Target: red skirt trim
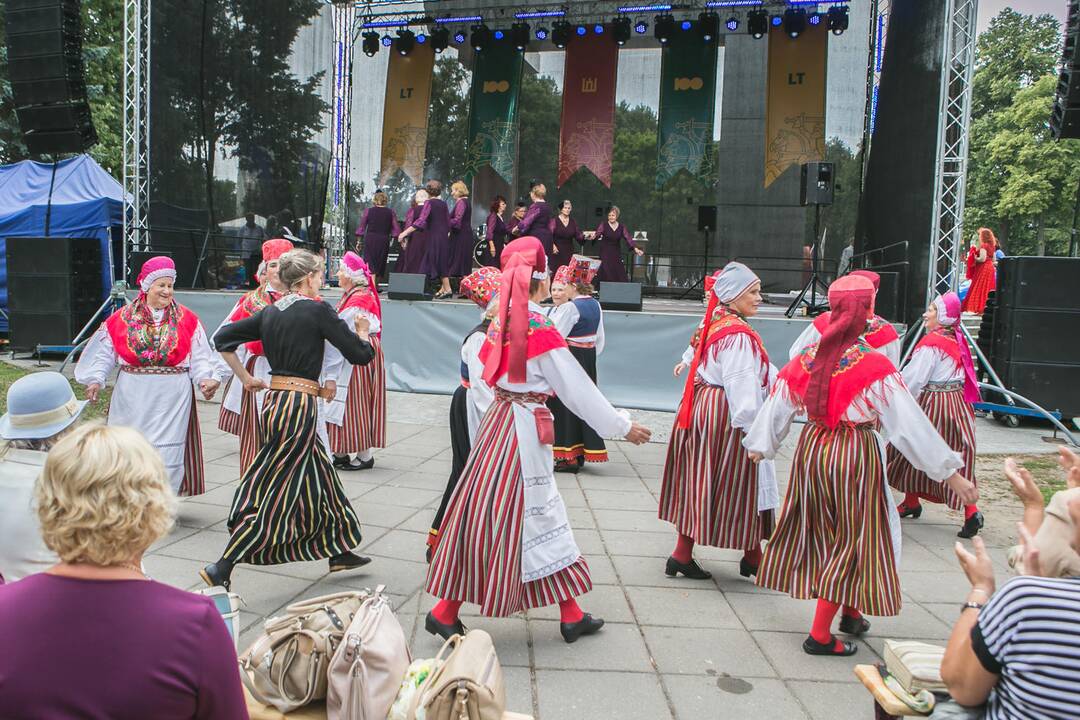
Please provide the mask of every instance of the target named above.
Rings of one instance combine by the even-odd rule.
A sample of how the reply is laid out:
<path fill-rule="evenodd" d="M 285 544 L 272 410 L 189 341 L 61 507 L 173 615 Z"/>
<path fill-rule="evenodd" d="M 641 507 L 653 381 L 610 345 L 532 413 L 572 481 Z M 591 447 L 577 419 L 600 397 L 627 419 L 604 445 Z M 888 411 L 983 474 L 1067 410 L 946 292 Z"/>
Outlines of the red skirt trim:
<path fill-rule="evenodd" d="M 332 451 L 338 455 L 361 452 L 373 448 L 383 448 L 386 444 L 386 410 L 387 406 L 384 358 L 380 340 L 374 337 L 370 339 L 374 352 L 374 359 L 366 365 L 353 367 L 348 390 L 343 425 L 328 424 L 327 429 Z"/>

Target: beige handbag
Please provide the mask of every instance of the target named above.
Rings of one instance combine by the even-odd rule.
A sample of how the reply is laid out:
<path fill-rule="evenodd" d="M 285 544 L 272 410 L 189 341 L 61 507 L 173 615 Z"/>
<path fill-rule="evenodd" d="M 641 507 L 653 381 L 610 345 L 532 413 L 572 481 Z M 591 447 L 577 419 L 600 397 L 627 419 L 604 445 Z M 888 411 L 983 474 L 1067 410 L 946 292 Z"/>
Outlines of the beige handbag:
<path fill-rule="evenodd" d="M 411 662 L 411 656 L 405 636 L 388 600 L 383 594 L 384 586 L 379 586 L 355 613 L 329 665 L 327 700 L 327 720 L 386 720 L 388 714 Z"/>
<path fill-rule="evenodd" d="M 313 598 L 287 606 L 285 614 L 265 621 L 263 634 L 239 658 L 242 680 L 253 697 L 261 703 L 274 706 L 284 714 L 327 696 L 328 664 L 351 621 L 370 594 L 365 592 L 345 592 Z"/>
<path fill-rule="evenodd" d="M 490 636 L 481 629 L 468 631 L 465 636 L 455 635 L 448 639 L 435 658 L 435 664 L 442 662 L 415 695 L 407 716 L 407 720 L 416 720 L 418 708 L 424 708 L 426 720 L 502 720 L 505 707 L 505 688 L 502 670 Z"/>

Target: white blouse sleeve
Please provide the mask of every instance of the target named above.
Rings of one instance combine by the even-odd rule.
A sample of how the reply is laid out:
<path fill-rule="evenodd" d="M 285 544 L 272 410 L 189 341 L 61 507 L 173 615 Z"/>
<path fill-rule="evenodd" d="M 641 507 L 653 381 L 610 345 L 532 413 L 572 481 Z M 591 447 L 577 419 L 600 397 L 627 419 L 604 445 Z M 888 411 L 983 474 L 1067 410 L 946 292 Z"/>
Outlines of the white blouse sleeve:
<path fill-rule="evenodd" d="M 882 436 L 891 444 L 917 469 L 925 473 L 933 480 L 941 483 L 963 467 L 962 457 L 948 446 L 907 389 L 899 374 L 893 374 L 880 381 L 880 387 L 873 390 L 883 401 L 874 405 L 881 422 Z"/>
<path fill-rule="evenodd" d="M 761 406 L 743 441 L 743 446 L 750 452 L 758 452 L 768 459 L 773 459 L 790 429 L 791 423 L 799 409 L 792 401 L 790 392 L 785 381 L 778 379 L 770 396 Z"/>
<path fill-rule="evenodd" d="M 569 336 L 569 334 L 578 321 L 580 315 L 575 303 L 569 301 L 558 306 L 554 306 L 549 313 L 548 316 L 554 323 L 560 334 L 565 338 Z"/>
<path fill-rule="evenodd" d="M 567 348 L 557 348 L 535 358 L 543 376 L 566 407 L 590 426 L 602 437 L 622 439 L 631 430 L 632 423 L 627 413 L 615 409 L 599 390 Z"/>
<path fill-rule="evenodd" d="M 103 324 L 92 336 L 84 348 L 74 371 L 76 381 L 83 385 L 97 384 L 105 388 L 108 376 L 116 365 L 117 359 L 111 338 Z"/>
<path fill-rule="evenodd" d="M 883 353 L 893 364 L 896 369 L 900 367 L 902 351 L 902 338 L 898 338 L 882 347 L 879 351 Z"/>
<path fill-rule="evenodd" d="M 338 381 L 345 363 L 345 360 L 340 351 L 328 341 L 324 341 L 324 355 L 320 383 L 324 384 L 329 380 Z"/>
<path fill-rule="evenodd" d="M 936 353 L 932 348 L 924 347 L 919 347 L 914 350 L 902 371 L 902 375 L 904 382 L 914 399 L 918 400 L 924 387 L 932 378 L 937 360 Z"/>
<path fill-rule="evenodd" d="M 797 356 L 807 347 L 820 341 L 821 336 L 813 322 L 810 322 L 789 349 L 789 360 L 793 359 Z"/>
<path fill-rule="evenodd" d="M 223 381 L 228 378 L 233 374 L 232 370 L 225 361 L 222 355 L 216 351 L 216 347 L 213 342 L 213 338 L 220 330 L 233 322 L 230 318 L 243 300 L 237 302 L 233 309 L 223 320 L 217 328 L 212 336 L 208 337 L 209 344 L 214 351 L 214 361 L 216 369 L 216 374 L 219 379 Z M 240 360 L 241 364 L 245 364 L 247 352 L 244 345 L 241 345 L 236 352 Z"/>
<path fill-rule="evenodd" d="M 221 381 L 228 375 L 222 375 L 217 361 L 221 357 L 214 352 L 201 322 L 197 326 L 192 339 L 192 346 L 189 361 L 189 376 L 194 383 L 198 383 L 204 380 L 212 380 Z"/>
<path fill-rule="evenodd" d="M 605 337 L 603 317 L 602 311 L 601 314 L 597 330 L 595 347 L 597 356 L 598 356 L 603 352 L 605 345 Z"/>
<path fill-rule="evenodd" d="M 744 431 L 750 428 L 763 401 L 762 367 L 761 362 L 752 342 L 742 334 L 725 341 L 718 342 L 710 350 L 710 362 L 716 369 L 719 382 L 723 387 L 731 418 L 731 425 Z"/>
<path fill-rule="evenodd" d="M 468 367 L 470 386 L 467 396 L 482 418 L 494 399 L 494 389 L 483 380 L 484 364 L 480 359 L 479 355 L 485 341 L 485 334 L 481 332 L 474 332 L 463 345 L 461 351 L 461 357 Z"/>
<path fill-rule="evenodd" d="M 688 366 L 692 363 L 695 351 L 694 345 L 688 345 L 684 351 L 681 357 L 681 362 Z"/>

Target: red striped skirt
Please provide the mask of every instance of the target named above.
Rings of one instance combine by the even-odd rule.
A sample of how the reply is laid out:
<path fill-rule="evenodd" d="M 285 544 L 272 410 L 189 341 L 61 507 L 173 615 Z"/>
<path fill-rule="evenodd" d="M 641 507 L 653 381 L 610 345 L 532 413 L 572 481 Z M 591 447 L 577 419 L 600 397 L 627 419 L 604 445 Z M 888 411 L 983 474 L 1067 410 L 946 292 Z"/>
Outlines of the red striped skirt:
<path fill-rule="evenodd" d="M 338 455 L 361 452 L 373 448 L 383 448 L 386 444 L 386 382 L 383 352 L 379 338 L 371 337 L 374 354 L 373 360 L 366 365 L 354 366 L 351 373 L 344 414 L 343 425 L 328 424 L 327 428 L 332 451 Z"/>
<path fill-rule="evenodd" d="M 923 389 L 919 402 L 926 415 L 950 448 L 962 455 L 965 466 L 958 471 L 974 483 L 976 450 L 975 415 L 972 406 L 964 400 L 962 388 L 951 390 Z M 893 488 L 904 493 L 912 493 L 930 502 L 943 503 L 955 510 L 963 510 L 964 504 L 947 483 L 933 481 L 924 473 L 913 467 L 908 460 L 890 445 L 888 449 L 888 481 Z"/>
<path fill-rule="evenodd" d="M 555 604 L 588 592 L 593 585 L 585 558 L 580 556 L 574 564 L 550 576 L 526 583 L 522 581 L 521 558 L 524 492 L 511 402 L 497 398 L 482 420 L 470 455 L 441 525 L 440 540 L 433 557 L 426 585 L 427 591 L 438 598 L 475 603 L 484 616 L 505 616 L 531 608 Z"/>
<path fill-rule="evenodd" d="M 890 498 L 886 495 L 884 467 L 876 433 L 868 426 L 841 425 L 834 430 L 812 422 L 802 431 L 791 463 L 792 471 L 781 515 L 765 551 L 756 580 L 759 585 L 789 594 L 798 599 L 821 598 L 855 608 L 868 615 L 898 615 L 901 605 L 900 586 L 888 521 Z"/>
<path fill-rule="evenodd" d="M 693 410 L 690 428 L 683 430 L 676 423 L 669 442 L 659 505 L 659 518 L 675 525 L 678 532 L 693 538 L 696 543 L 715 547 L 748 550 L 758 547 L 762 536 L 761 516 L 757 509 L 758 469 L 742 446 L 743 431 L 730 425 L 730 414 L 723 388 L 699 383 L 694 389 Z"/>
<path fill-rule="evenodd" d="M 241 396 L 241 411 L 237 413 L 226 409 L 223 401 L 219 415 L 218 427 L 222 431 L 239 436 L 240 444 L 239 454 L 241 475 L 250 466 L 261 445 L 260 417 L 255 394 L 244 389 Z M 249 374 L 254 374 L 258 356 L 250 356 L 244 365 Z M 234 376 L 226 383 L 223 398 L 227 396 L 231 383 L 240 381 Z"/>
<path fill-rule="evenodd" d="M 179 496 L 185 497 L 199 495 L 205 493 L 205 473 L 201 432 L 197 409 L 197 401 L 193 388 L 185 447 L 184 462 L 184 475 L 178 492 Z"/>

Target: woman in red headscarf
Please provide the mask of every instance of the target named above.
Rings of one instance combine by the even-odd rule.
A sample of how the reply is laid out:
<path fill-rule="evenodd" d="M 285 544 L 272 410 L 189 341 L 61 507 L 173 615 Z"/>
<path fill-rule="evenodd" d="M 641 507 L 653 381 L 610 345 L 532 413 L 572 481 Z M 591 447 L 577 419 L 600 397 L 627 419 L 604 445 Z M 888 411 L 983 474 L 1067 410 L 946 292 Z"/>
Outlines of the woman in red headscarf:
<path fill-rule="evenodd" d="M 559 604 L 562 635 L 567 643 L 599 630 L 604 621 L 582 612 L 574 598 L 591 590 L 590 570 L 573 537 L 565 506 L 554 479 L 552 444 L 554 434 L 551 416 L 544 403 L 554 393 L 603 436 L 622 437 L 636 444 L 647 442 L 650 432 L 610 405 L 567 349 L 565 340 L 537 303 L 550 295 L 546 252 L 538 239 L 526 236 L 507 245 L 503 250 L 498 315 L 492 320 L 480 357 L 484 364 L 483 376 L 470 382 L 485 382 L 495 390 L 495 399 L 482 420 L 465 468 L 447 508 L 425 589 L 439 600 L 426 619 L 426 630 L 445 638 L 465 631 L 457 615 L 463 602 L 476 603 L 484 616 L 506 616 L 531 608 Z"/>
<path fill-rule="evenodd" d="M 240 470 L 242 474 L 252 462 L 260 447 L 259 417 L 262 409 L 263 391 L 251 392 L 236 382 L 231 370 L 221 357 L 217 355 L 219 376 L 227 378 L 218 423 L 219 430 L 238 436 L 240 441 Z M 262 260 L 257 275 L 259 286 L 243 295 L 218 329 L 255 314 L 281 297 L 288 290 L 281 284 L 278 274 L 279 257 L 294 247 L 289 240 L 279 238 L 266 241 L 262 246 Z M 270 369 L 261 342 L 251 342 L 241 347 L 236 354 L 249 373 L 267 383 L 270 379 Z"/>
<path fill-rule="evenodd" d="M 966 502 L 975 502 L 978 490 L 958 472 L 964 460 L 947 445 L 908 392 L 899 373 L 888 359 L 871 349 L 861 336 L 873 309 L 873 286 L 868 279 L 848 275 L 834 282 L 828 292 L 833 317 L 820 342 L 809 347 L 784 367 L 743 443 L 755 461 L 775 456 L 796 414 L 804 410 L 809 418 L 793 453 L 791 476 L 779 522 L 764 552 L 756 583 L 801 599 L 818 599 L 811 632 L 802 645 L 805 652 L 814 655 L 852 655 L 858 646 L 837 640 L 830 631 L 833 620 L 842 607 L 841 633 L 861 635 L 871 626 L 861 615 L 897 615 L 901 604 L 897 560 L 900 544 L 899 519 L 885 481 L 885 439 L 935 482 L 945 482 Z"/>
<path fill-rule="evenodd" d="M 210 342 L 196 314 L 176 301 L 172 292 L 177 270 L 171 258 L 161 256 L 148 259 L 142 266 L 138 279 L 140 293 L 134 301 L 109 317 L 87 344 L 75 369 L 75 379 L 87 387 L 87 398 L 94 402 L 115 366 L 120 366 L 109 409 L 108 424 L 129 426 L 138 429 L 159 452 L 168 472 L 173 490 L 180 495 L 196 495 L 205 492 L 202 444 L 193 386 L 197 386 L 205 399 L 212 399 L 219 385 L 220 379 Z"/>
<path fill-rule="evenodd" d="M 707 579 L 712 576 L 692 559 L 694 543 L 745 551 L 740 563 L 740 574 L 747 578 L 757 573 L 761 558 L 761 541 L 771 531 L 773 510 L 780 504 L 773 462 L 752 463 L 740 443 L 768 394 L 770 381 L 776 374 L 759 335 L 746 320 L 756 314 L 762 300 L 760 279 L 745 265 L 732 261 L 714 276 L 705 317 L 675 372 L 676 377 L 689 367 L 682 401 L 668 448 L 659 505 L 659 518 L 675 525 L 679 538 L 664 570 L 669 577 L 681 574 L 690 579 Z"/>
<path fill-rule="evenodd" d="M 994 262 L 998 244 L 993 232 L 987 228 L 979 228 L 979 246 L 974 258 L 974 268 L 970 273 L 971 283 L 962 308 L 964 312 L 969 312 L 981 315 L 984 311 L 989 293 L 995 289 L 996 281 Z"/>
<path fill-rule="evenodd" d="M 975 416 L 972 404 L 979 401 L 979 389 L 968 343 L 960 328 L 961 302 L 956 293 L 950 292 L 936 298 L 923 315 L 925 334 L 916 345 L 902 373 L 908 389 L 945 440 L 964 460 L 963 474 L 974 483 L 976 447 Z M 889 447 L 888 478 L 892 487 L 905 493 L 905 499 L 898 508 L 901 517 L 919 518 L 922 513 L 920 498 L 933 502 L 947 504 L 952 510 L 964 510 L 965 521 L 957 536 L 964 538 L 974 537 L 983 526 L 983 517 L 974 503 L 966 504 L 949 488 L 931 480 L 927 475 L 913 467 L 895 448 Z"/>

